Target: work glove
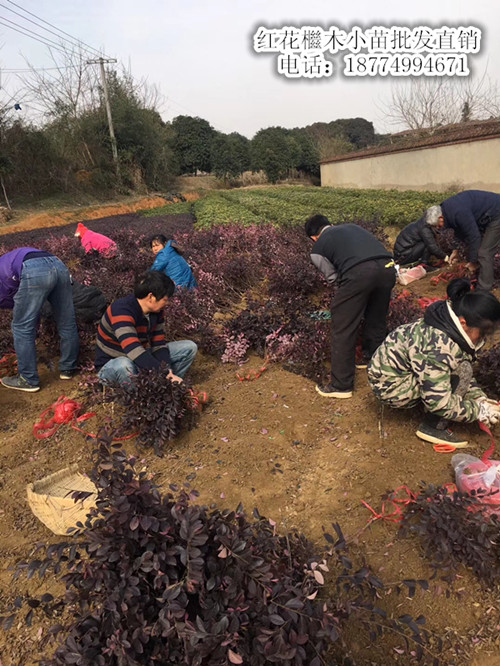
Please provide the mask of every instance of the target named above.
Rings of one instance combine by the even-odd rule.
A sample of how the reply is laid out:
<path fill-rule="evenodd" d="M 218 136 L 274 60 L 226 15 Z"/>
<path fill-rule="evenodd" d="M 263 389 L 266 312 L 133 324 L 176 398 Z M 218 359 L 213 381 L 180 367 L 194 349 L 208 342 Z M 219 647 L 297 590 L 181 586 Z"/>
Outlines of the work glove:
<path fill-rule="evenodd" d="M 480 400 L 479 408 L 480 406 L 478 420 L 488 426 L 494 426 L 500 419 L 500 405 L 495 401 L 487 399 Z"/>

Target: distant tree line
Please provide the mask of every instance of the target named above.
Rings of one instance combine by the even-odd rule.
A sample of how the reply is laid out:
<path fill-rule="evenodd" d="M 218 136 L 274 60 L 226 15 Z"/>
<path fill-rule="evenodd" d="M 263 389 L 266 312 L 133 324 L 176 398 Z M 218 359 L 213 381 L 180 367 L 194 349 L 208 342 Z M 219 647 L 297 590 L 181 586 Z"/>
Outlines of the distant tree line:
<path fill-rule="evenodd" d="M 35 124 L 20 119 L 19 104 L 0 107 L 0 180 L 5 192 L 14 203 L 22 199 L 36 199 L 63 193 L 87 191 L 91 192 L 167 190 L 173 187 L 176 175 L 210 173 L 227 181 L 238 178 L 245 171 L 263 171 L 271 183 L 290 176 L 319 177 L 319 163 L 321 159 L 365 147 L 376 141 L 372 123 L 360 118 L 340 120 L 292 129 L 271 127 L 259 130 L 251 140 L 236 132 L 225 134 L 216 130 L 203 118 L 181 115 L 168 122 L 163 121 L 158 110 L 159 98 L 156 91 L 142 82 L 138 84 L 129 73 L 109 72 L 107 77 L 121 176 L 118 183 L 113 159 L 103 93 L 96 73 L 84 65 L 81 54 L 66 55 L 65 67 L 60 67 L 57 75 L 46 76 L 34 69 L 23 81 L 24 96 L 37 104 L 42 118 Z"/>
<path fill-rule="evenodd" d="M 173 138 L 170 144 L 176 157 L 180 174 L 213 173 L 220 178 L 229 179 L 238 177 L 245 171 L 263 171 L 270 182 L 274 183 L 295 173 L 319 178 L 319 163 L 321 159 L 363 148 L 376 142 L 373 124 L 362 118 L 337 120 L 329 123 L 316 123 L 304 128 L 286 129 L 282 127 L 271 127 L 259 130 L 251 140 L 238 133 L 224 134 L 215 130 L 206 120 L 197 117 L 179 116 L 172 121 Z"/>

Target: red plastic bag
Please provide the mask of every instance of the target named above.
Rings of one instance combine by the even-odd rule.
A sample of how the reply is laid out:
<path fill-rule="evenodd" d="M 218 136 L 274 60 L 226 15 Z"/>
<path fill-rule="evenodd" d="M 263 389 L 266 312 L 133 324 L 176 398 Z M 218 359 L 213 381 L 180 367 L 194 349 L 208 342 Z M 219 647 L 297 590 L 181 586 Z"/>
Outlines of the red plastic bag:
<path fill-rule="evenodd" d="M 18 370 L 17 365 L 17 357 L 15 353 L 7 353 L 0 358 L 0 377 L 3 377 L 11 375 L 16 375 Z"/>
<path fill-rule="evenodd" d="M 459 491 L 469 493 L 482 489 L 488 491 L 487 494 L 480 496 L 480 501 L 485 507 L 485 515 L 489 515 L 496 514 L 500 519 L 500 460 L 487 460 L 484 462 L 478 458 L 463 453 L 452 456 L 451 463 L 455 471 L 456 479 L 456 484 Z"/>

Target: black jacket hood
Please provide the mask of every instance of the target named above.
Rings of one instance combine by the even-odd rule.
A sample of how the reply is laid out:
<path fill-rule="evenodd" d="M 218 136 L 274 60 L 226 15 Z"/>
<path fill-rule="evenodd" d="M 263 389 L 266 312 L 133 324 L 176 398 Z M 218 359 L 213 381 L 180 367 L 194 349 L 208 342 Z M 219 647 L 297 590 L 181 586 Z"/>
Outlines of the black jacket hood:
<path fill-rule="evenodd" d="M 466 340 L 457 327 L 450 315 L 447 305 L 448 301 L 438 301 L 428 306 L 424 314 L 424 319 L 425 323 L 446 333 L 452 340 L 458 344 L 463 351 L 475 357 L 476 353 L 475 348 L 468 344 Z"/>

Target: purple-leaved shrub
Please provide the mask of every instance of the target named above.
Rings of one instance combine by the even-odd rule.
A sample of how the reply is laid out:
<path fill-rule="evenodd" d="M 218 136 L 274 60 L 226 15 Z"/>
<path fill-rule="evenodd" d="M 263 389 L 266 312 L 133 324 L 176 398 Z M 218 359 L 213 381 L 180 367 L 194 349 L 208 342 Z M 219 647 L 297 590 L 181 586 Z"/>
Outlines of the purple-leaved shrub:
<path fill-rule="evenodd" d="M 474 375 L 481 388 L 492 398 L 500 399 L 500 344 L 497 344 L 486 351 L 479 354 L 477 361 L 476 369 Z"/>
<path fill-rule="evenodd" d="M 394 295 L 390 302 L 389 310 L 387 320 L 387 327 L 389 332 L 402 325 L 410 323 L 415 321 L 422 317 L 424 311 L 417 298 L 406 290 L 396 295 Z"/>
<path fill-rule="evenodd" d="M 152 447 L 157 456 L 162 456 L 167 442 L 174 439 L 182 429 L 193 427 L 195 416 L 195 411 L 190 391 L 185 382 L 180 383 L 172 381 L 167 377 L 168 371 L 166 367 L 162 365 L 158 370 L 140 370 L 127 384 L 113 387 L 116 402 L 124 408 L 124 412 L 121 422 L 121 429 L 125 432 L 137 432 L 137 443 L 145 448 Z"/>
<path fill-rule="evenodd" d="M 400 535 L 404 537 L 410 534 L 418 535 L 426 556 L 430 559 L 435 572 L 446 573 L 450 581 L 456 578 L 456 565 L 463 565 L 469 568 L 483 581 L 489 585 L 495 584 L 500 575 L 500 519 L 494 514 L 489 516 L 483 512 L 487 505 L 482 503 L 489 491 L 485 490 L 472 491 L 471 494 L 459 492 L 449 492 L 447 488 L 424 485 L 414 501 L 408 504 L 405 509 Z"/>
<path fill-rule="evenodd" d="M 117 257 L 105 258 L 95 253 L 85 254 L 78 239 L 73 237 L 75 225 L 52 229 L 49 235 L 45 230 L 35 230 L 18 235 L 34 246 L 51 251 L 67 264 L 75 279 L 85 284 L 99 287 L 109 302 L 131 293 L 136 275 L 151 267 L 153 261 L 148 242 L 153 233 L 162 232 L 178 241 L 194 270 L 199 286 L 195 291 L 179 290 L 169 301 L 166 311 L 165 332 L 168 340 L 194 339 L 202 351 L 226 359 L 235 355 L 226 347 L 238 339 L 248 341 L 247 353 L 254 352 L 264 357 L 268 351 L 288 369 L 316 379 L 325 371 L 329 356 L 329 324 L 313 320 L 316 312 L 329 309 L 333 291 L 310 262 L 310 245 L 301 226 L 237 225 L 221 225 L 201 230 L 193 229 L 190 215 L 141 218 L 135 214 L 88 222 L 90 228 L 101 231 L 115 240 L 119 250 Z M 416 298 L 399 296 L 392 299 L 388 321 L 389 330 L 418 318 L 423 312 Z M 93 359 L 96 325 L 79 326 L 83 364 Z M 55 328 L 43 327 L 40 339 L 46 360 L 53 364 L 54 360 L 46 357 L 57 354 L 58 342 Z M 10 313 L 4 315 L 0 311 L 0 350 L 11 350 Z M 385 232 L 376 219 L 355 221 L 386 243 Z M 15 236 L 4 238 L 4 250 L 9 250 Z M 273 341 L 272 349 L 267 350 L 268 338 Z M 278 330 L 281 334 L 271 338 Z"/>
<path fill-rule="evenodd" d="M 395 621 L 375 605 L 383 584 L 366 565 L 357 570 L 350 559 L 340 525 L 333 524 L 336 536 L 325 533 L 326 547 L 322 554 L 302 533 L 276 534 L 276 524 L 255 510 L 251 519 L 239 505 L 235 511 L 197 504 L 198 493 L 185 484 L 183 491 L 172 485 L 171 492 L 161 492 L 145 472 L 136 473 L 135 460 L 110 442 L 111 435 L 103 435 L 97 440 L 91 477 L 98 490 L 97 504 L 72 539 L 38 548 L 35 559 L 19 564 L 16 576 L 26 571 L 28 578 L 49 573 L 60 577 L 66 593 L 56 598 L 48 592 L 39 598 L 16 599 L 7 616 L 0 617 L 0 624 L 6 631 L 16 622 L 24 601 L 29 607 L 24 620 L 31 626 L 35 612 L 57 621 L 46 633 L 41 643 L 42 648 L 53 636 L 58 643 L 54 653 L 40 661 L 42 666 L 111 666 L 162 665 L 221 666 L 232 664 L 295 666 L 320 666 L 331 661 L 330 647 L 336 646 L 341 661 L 344 653 L 339 638 L 349 620 L 359 618 L 374 639 L 386 630 L 414 643 L 418 656 L 429 641 L 424 616 L 414 619 L 408 614 Z M 326 575 L 333 579 L 329 597 L 324 584 Z M 411 590 L 426 581 L 403 581 Z M 75 493 L 75 500 L 86 494 Z"/>
<path fill-rule="evenodd" d="M 236 335 L 228 335 L 224 336 L 226 343 L 226 345 L 223 353 L 221 359 L 223 363 L 236 363 L 241 366 L 245 362 L 250 344 L 243 334 L 242 332 Z"/>

